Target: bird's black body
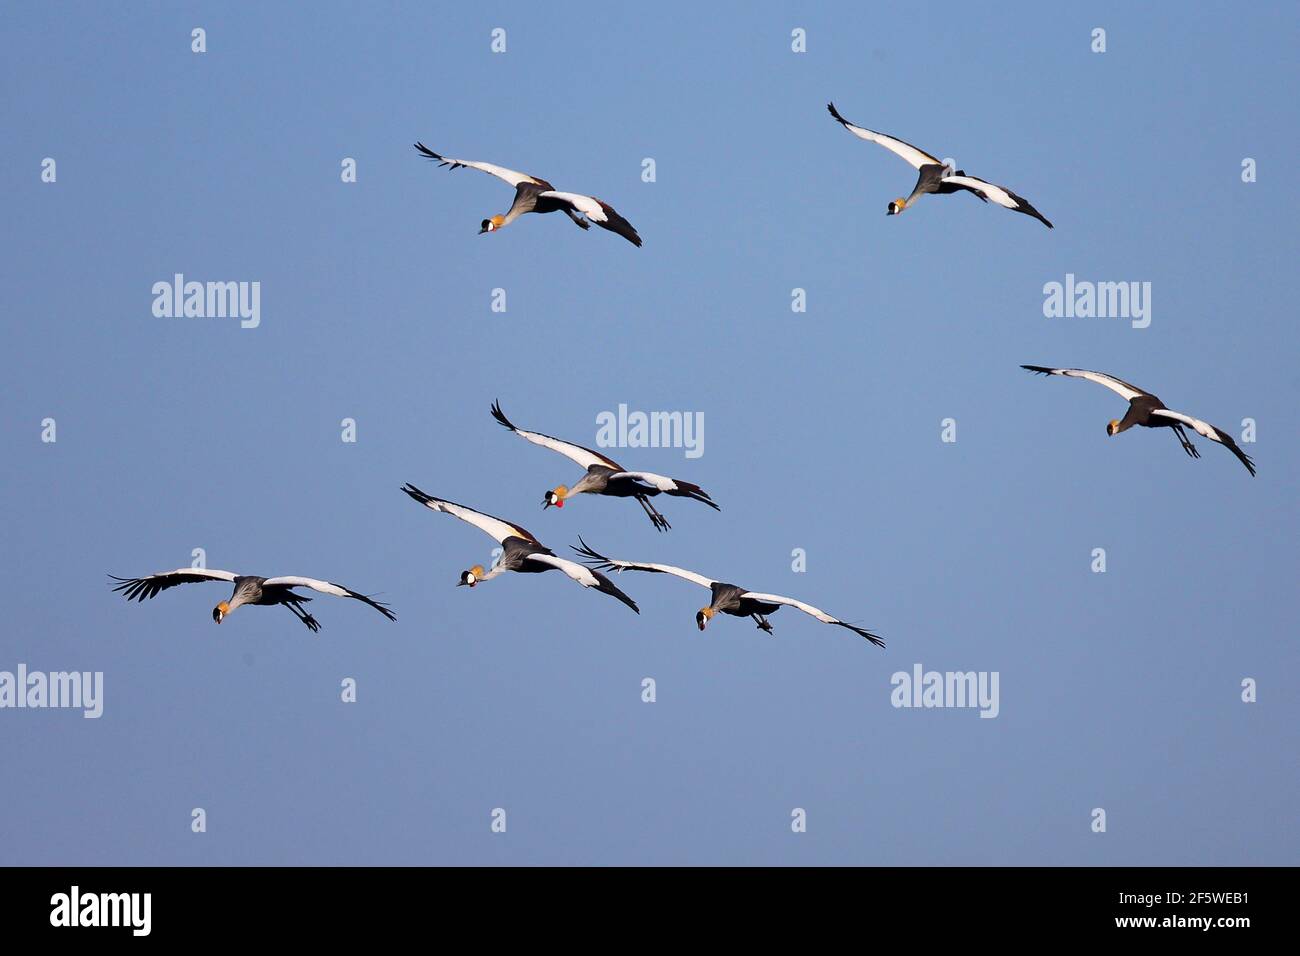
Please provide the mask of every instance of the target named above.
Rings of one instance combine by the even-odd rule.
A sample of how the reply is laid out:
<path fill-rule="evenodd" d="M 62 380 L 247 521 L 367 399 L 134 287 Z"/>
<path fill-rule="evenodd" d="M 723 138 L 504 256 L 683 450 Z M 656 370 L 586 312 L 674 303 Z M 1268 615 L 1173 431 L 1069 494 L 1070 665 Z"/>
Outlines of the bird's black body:
<path fill-rule="evenodd" d="M 540 573 L 555 569 L 551 566 L 528 561 L 527 556 L 537 553 L 554 556 L 554 552 L 536 542 L 513 536 L 505 539 L 502 543 L 502 553 L 497 565 L 504 570 L 526 573 Z"/>
<path fill-rule="evenodd" d="M 766 617 L 780 609 L 781 605 L 763 602 L 745 596 L 746 589 L 722 582 L 713 582 L 710 587 L 712 597 L 709 608 L 716 612 L 738 617 L 753 619 L 759 629 L 771 635 L 775 632 Z M 702 631 L 706 624 L 705 613 L 702 609 L 697 615 L 697 624 Z"/>
<path fill-rule="evenodd" d="M 955 184 L 942 182 L 944 176 L 948 174 L 948 168 L 940 164 L 925 164 L 919 168 L 918 180 L 911 195 L 924 194 L 950 194 L 966 188 Z M 957 175 L 965 175 L 963 171 L 959 171 Z"/>
<path fill-rule="evenodd" d="M 266 578 L 258 576 L 240 576 L 235 579 L 235 587 L 232 598 L 240 595 L 242 604 L 264 606 L 285 605 L 313 632 L 319 631 L 320 626 L 316 619 L 302 608 L 302 604 L 313 599 L 296 593 L 286 586 L 264 586 Z M 214 609 L 214 621 L 220 618 Z"/>
<path fill-rule="evenodd" d="M 577 215 L 568 204 L 553 197 L 542 196 L 541 193 L 555 191 L 555 187 L 543 180 L 536 184 L 527 182 L 520 183 L 516 189 L 516 195 L 511 207 L 506 216 L 509 221 L 526 213 L 545 214 L 560 211 L 566 213 L 573 222 L 584 230 L 589 229 L 589 224 L 585 219 Z"/>
<path fill-rule="evenodd" d="M 710 499 L 700 486 L 678 479 L 672 479 L 678 487 L 674 490 L 665 490 L 646 484 L 634 477 L 612 477 L 621 471 L 602 465 L 591 465 L 587 470 L 587 474 L 582 483 L 584 491 L 616 497 L 653 497 L 663 494 L 676 497 L 688 497 L 701 502 L 719 511 L 719 506 Z"/>
<path fill-rule="evenodd" d="M 1122 431 L 1137 425 L 1148 427 L 1168 427 L 1180 429 L 1181 425 L 1176 420 L 1160 417 L 1153 418 L 1151 414 L 1154 410 L 1168 408 L 1156 396 L 1147 394 L 1139 396 L 1131 400 L 1129 409 L 1121 420 L 1117 431 Z"/>
<path fill-rule="evenodd" d="M 780 609 L 781 605 L 760 602 L 750 598 L 743 597 L 747 589 L 721 582 L 714 582 L 711 586 L 712 599 L 710 606 L 719 612 L 739 617 L 765 616 L 774 613 Z"/>

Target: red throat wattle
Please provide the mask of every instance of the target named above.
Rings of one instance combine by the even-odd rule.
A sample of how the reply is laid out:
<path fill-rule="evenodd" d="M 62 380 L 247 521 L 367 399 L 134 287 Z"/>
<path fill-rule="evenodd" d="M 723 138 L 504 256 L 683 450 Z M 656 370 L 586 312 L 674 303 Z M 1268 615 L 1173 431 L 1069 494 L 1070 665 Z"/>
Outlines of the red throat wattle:
<path fill-rule="evenodd" d="M 563 508 L 565 502 L 561 499 L 557 499 L 555 503 L 555 507 L 559 508 Z"/>

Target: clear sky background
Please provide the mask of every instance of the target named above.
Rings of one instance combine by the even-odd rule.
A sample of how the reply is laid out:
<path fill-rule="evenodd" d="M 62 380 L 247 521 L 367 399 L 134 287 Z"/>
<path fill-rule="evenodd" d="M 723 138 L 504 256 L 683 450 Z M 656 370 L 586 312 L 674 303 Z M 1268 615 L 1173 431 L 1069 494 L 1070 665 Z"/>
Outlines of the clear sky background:
<path fill-rule="evenodd" d="M 1014 5 L 966 18 L 944 4 L 474 5 L 14 4 L 4 13 L 3 50 L 3 604 L 0 669 L 104 671 L 105 713 L 0 710 L 0 862 L 76 864 L 1296 864 L 1297 854 L 1296 375 L 1295 5 Z M 488 537 L 399 493 L 403 481 L 523 524 L 561 554 L 574 542 L 804 599 L 885 635 L 886 651 L 786 608 L 772 639 L 734 617 L 695 630 L 705 591 L 664 576 L 622 575 L 642 615 L 550 572 L 455 589 L 458 572 L 491 556 Z M 680 449 L 613 450 L 625 465 L 699 482 L 723 508 L 660 498 L 674 530 L 658 535 L 633 502 L 586 497 L 542 513 L 542 492 L 581 473 L 567 460 L 512 437 L 488 416 L 495 397 L 518 424 L 593 445 L 598 413 L 619 407 L 704 413 L 704 456 L 689 461 Z M 217 628 L 209 613 L 228 585 L 188 585 L 137 606 L 110 592 L 106 578 L 187 566 L 199 546 L 215 569 L 324 577 L 391 601 L 399 621 L 320 595 L 314 636 L 281 609 L 244 609 Z M 1103 432 L 1125 403 L 1099 386 L 1026 374 L 1022 362 L 1108 370 L 1235 434 L 1256 419 L 1258 478 L 1204 439 L 1193 462 L 1164 431 Z M 507 210 L 512 190 L 478 171 L 437 169 L 410 148 L 418 138 L 441 152 L 523 170 L 610 202 L 640 230 L 645 247 L 547 215 L 478 237 L 479 219 Z M 1057 228 L 960 196 L 928 198 L 897 219 L 884 208 L 914 185 L 914 170 L 830 120 L 830 99 L 852 121 L 897 135 L 1029 198 Z M 262 323 L 153 317 L 151 285 L 180 271 L 190 279 L 260 281 Z M 890 675 L 925 669 L 999 671 L 1001 714 L 892 708 Z M 1065 278 L 1152 283 L 1152 323 L 1043 317 L 1043 285 Z M 357 159 L 358 183 L 339 181 L 343 157 Z M 344 677 L 358 681 L 358 703 L 339 702 Z M 490 52 L 492 28 L 507 29 L 507 54 Z M 57 184 L 40 182 L 42 158 L 57 159 Z M 191 28 L 207 29 L 207 53 L 191 53 Z M 189 831 L 193 807 L 207 810 L 208 833 Z M 1258 680 L 1258 703 L 1240 701 L 1242 679 Z M 793 28 L 807 29 L 807 54 L 790 52 Z M 1107 29 L 1107 53 L 1090 51 L 1092 28 Z M 1258 161 L 1258 183 L 1240 181 L 1244 157 Z M 1108 572 L 1091 573 L 1092 549 L 1106 548 Z M 57 420 L 57 443 L 40 442 L 43 418 Z M 489 832 L 495 807 L 507 810 L 507 833 Z M 807 833 L 790 832 L 794 807 L 807 810 Z M 508 312 L 490 311 L 492 289 L 506 289 Z M 357 420 L 356 444 L 340 441 L 342 419 Z M 641 702 L 642 678 L 657 681 L 657 703 Z M 1090 831 L 1094 807 L 1107 810 L 1107 833 Z M 806 289 L 807 313 L 791 312 L 793 288 Z"/>

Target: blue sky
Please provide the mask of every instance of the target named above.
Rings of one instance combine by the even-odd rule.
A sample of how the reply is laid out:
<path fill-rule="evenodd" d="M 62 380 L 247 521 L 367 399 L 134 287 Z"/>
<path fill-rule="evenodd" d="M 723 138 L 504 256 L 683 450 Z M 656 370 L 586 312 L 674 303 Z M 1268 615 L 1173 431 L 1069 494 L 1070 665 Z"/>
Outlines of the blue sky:
<path fill-rule="evenodd" d="M 104 671 L 104 714 L 0 709 L 0 862 L 71 864 L 1206 864 L 1296 864 L 1295 440 L 1295 194 L 1294 5 L 1057 9 L 1025 3 L 970 21 L 941 6 L 727 4 L 677 7 L 393 5 L 29 5 L 11 6 L 2 36 L 4 255 L 5 620 L 0 669 Z M 582 536 L 608 554 L 677 564 L 755 589 L 791 594 L 884 634 L 886 651 L 788 609 L 773 617 L 775 640 L 734 618 L 695 630 L 704 591 L 660 576 L 621 576 L 642 615 L 549 573 L 455 589 L 458 572 L 488 559 L 492 541 L 470 527 L 418 507 L 397 489 L 404 482 L 522 523 L 559 553 Z M 627 407 L 703 414 L 706 450 L 612 449 L 625 465 L 699 482 L 724 510 L 660 499 L 674 530 L 658 535 L 633 503 L 587 497 L 542 513 L 542 491 L 580 475 L 570 462 L 511 437 L 488 416 L 495 397 L 518 424 L 592 445 L 599 412 Z M 196 584 L 127 606 L 105 580 L 188 565 L 195 547 L 218 569 L 329 578 L 392 602 L 395 625 L 360 605 L 320 596 L 316 637 L 278 609 L 245 609 L 217 628 L 208 615 L 228 587 Z M 1206 441 L 1193 462 L 1162 432 L 1103 433 L 1125 404 L 1094 384 L 1028 376 L 1022 362 L 1112 372 L 1235 434 L 1253 417 L 1258 478 Z M 520 169 L 610 202 L 640 230 L 645 246 L 540 215 L 478 237 L 479 219 L 507 210 L 511 190 L 479 172 L 438 170 L 410 149 L 417 138 L 445 153 Z M 1028 197 L 1057 229 L 962 196 L 927 198 L 897 219 L 883 212 L 916 178 L 898 158 L 850 136 L 825 113 L 831 99 L 851 121 L 895 134 Z M 892 708 L 890 675 L 914 666 L 1000 674 L 1000 714 Z M 261 282 L 261 324 L 153 317 L 151 285 L 186 278 Z M 1044 283 L 1077 279 L 1152 283 L 1152 323 L 1043 317 Z M 358 681 L 358 703 L 339 702 L 342 678 Z M 1242 679 L 1258 680 L 1258 703 L 1240 701 Z M 207 53 L 191 53 L 192 28 L 207 30 Z M 358 182 L 339 181 L 344 157 L 357 160 Z M 792 29 L 807 30 L 807 53 L 790 52 Z M 190 832 L 193 807 L 207 811 L 207 833 Z M 506 29 L 507 53 L 490 52 L 494 27 Z M 1241 182 L 1243 158 L 1257 160 L 1258 182 Z M 507 833 L 490 832 L 495 807 L 507 810 Z M 957 442 L 940 441 L 942 419 L 956 419 Z"/>

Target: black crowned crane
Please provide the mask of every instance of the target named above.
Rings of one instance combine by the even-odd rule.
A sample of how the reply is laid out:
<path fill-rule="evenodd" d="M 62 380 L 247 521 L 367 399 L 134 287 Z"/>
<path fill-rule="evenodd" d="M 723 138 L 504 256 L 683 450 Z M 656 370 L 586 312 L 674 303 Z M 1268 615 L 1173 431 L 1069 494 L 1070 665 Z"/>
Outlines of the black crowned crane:
<path fill-rule="evenodd" d="M 711 579 L 690 571 L 669 565 L 626 561 L 608 557 L 592 549 L 579 537 L 581 547 L 574 547 L 575 551 L 587 558 L 590 567 L 604 571 L 621 571 L 629 570 L 669 574 L 709 589 L 712 595 L 711 603 L 696 613 L 696 624 L 702 632 L 717 613 L 752 618 L 760 629 L 772 635 L 773 629 L 767 618 L 782 606 L 794 607 L 824 623 L 843 627 L 865 638 L 876 646 L 885 647 L 883 639 L 865 629 L 838 619 L 817 608 L 796 599 L 768 593 L 750 591 L 740 587 Z"/>
<path fill-rule="evenodd" d="M 1177 437 L 1185 452 L 1192 458 L 1200 458 L 1199 452 L 1184 432 L 1184 426 L 1192 427 L 1198 434 L 1227 447 L 1242 463 L 1253 477 L 1256 472 L 1253 460 L 1243 452 L 1229 434 L 1206 422 L 1169 409 L 1155 395 L 1107 374 L 1088 370 L 1021 365 L 1023 369 L 1038 374 L 1081 378 L 1105 386 L 1130 402 L 1129 409 L 1122 419 L 1111 420 L 1107 425 L 1107 435 L 1114 436 L 1136 425 L 1152 428 L 1168 427 Z"/>
<path fill-rule="evenodd" d="M 482 530 L 500 544 L 502 553 L 490 571 L 477 564 L 461 573 L 457 586 L 468 586 L 472 588 L 505 572 L 536 573 L 557 569 L 585 588 L 592 588 L 616 598 L 639 614 L 637 604 L 602 574 L 579 563 L 558 557 L 529 532 L 518 525 L 430 495 L 408 483 L 400 489 L 417 502 L 435 511 L 449 514 Z"/>
<path fill-rule="evenodd" d="M 218 603 L 212 612 L 212 619 L 218 624 L 242 605 L 285 605 L 311 632 L 318 632 L 321 624 L 301 606 L 313 598 L 295 593 L 294 588 L 303 587 L 327 594 L 356 599 L 374 608 L 390 620 L 395 620 L 395 615 L 387 605 L 365 595 L 326 581 L 296 576 L 265 577 L 237 574 L 223 570 L 192 568 L 184 568 L 139 578 L 120 578 L 109 575 L 117 583 L 111 590 L 124 593 L 127 600 L 143 601 L 155 597 L 160 592 L 181 584 L 217 581 L 234 583 L 234 591 L 230 599 Z"/>
<path fill-rule="evenodd" d="M 663 532 L 672 526 L 648 499 L 661 494 L 695 499 L 720 512 L 720 508 L 698 485 L 649 472 L 628 471 L 608 457 L 596 451 L 546 435 L 517 428 L 503 413 L 497 401 L 492 408 L 493 417 L 503 426 L 530 442 L 560 453 L 586 469 L 586 474 L 573 486 L 559 485 L 544 494 L 543 511 L 552 506 L 562 508 L 566 500 L 576 495 L 585 493 L 624 498 L 634 498 L 641 506 L 656 528 Z"/>
<path fill-rule="evenodd" d="M 481 221 L 480 234 L 498 231 L 527 213 L 548 213 L 562 210 L 576 225 L 585 230 L 589 228 L 588 220 L 605 229 L 620 235 L 639 248 L 643 244 L 634 227 L 610 206 L 597 198 L 581 194 L 558 191 L 548 182 L 543 179 L 484 162 L 457 159 L 441 156 L 418 141 L 414 146 L 423 156 L 451 169 L 472 168 L 488 173 L 504 181 L 516 190 L 514 201 L 506 214 L 492 216 Z"/>
<path fill-rule="evenodd" d="M 1053 225 L 1026 200 L 1005 188 L 968 175 L 963 170 L 955 170 L 927 152 L 895 137 L 851 124 L 840 115 L 831 102 L 827 108 L 831 115 L 849 131 L 860 138 L 880 145 L 897 155 L 919 171 L 919 178 L 910 196 L 896 199 L 888 204 L 887 215 L 897 215 L 912 205 L 924 194 L 949 194 L 961 191 L 969 191 L 985 202 L 991 201 L 1005 208 L 1035 217 L 1050 229 Z"/>

